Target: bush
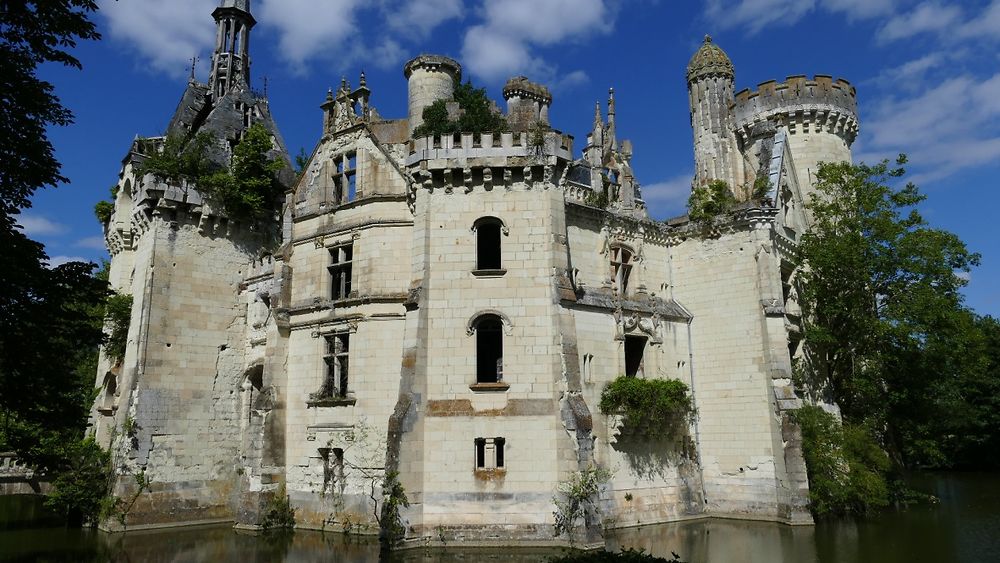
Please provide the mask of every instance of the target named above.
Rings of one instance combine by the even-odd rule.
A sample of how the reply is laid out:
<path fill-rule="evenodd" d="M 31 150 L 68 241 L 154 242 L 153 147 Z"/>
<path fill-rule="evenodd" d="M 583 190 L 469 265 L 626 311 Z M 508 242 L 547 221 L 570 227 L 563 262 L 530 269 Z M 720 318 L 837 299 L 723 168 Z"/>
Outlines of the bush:
<path fill-rule="evenodd" d="M 266 510 L 259 523 L 264 532 L 269 532 L 275 530 L 289 530 L 294 528 L 295 524 L 295 509 L 292 507 L 284 485 L 281 485 L 279 489 L 269 500 Z"/>
<path fill-rule="evenodd" d="M 65 466 L 58 469 L 52 483 L 54 489 L 45 502 L 46 507 L 64 516 L 70 524 L 96 523 L 101 515 L 102 509 L 108 503 L 111 473 L 111 454 L 99 446 L 92 436 L 78 442 L 68 445 L 63 453 Z"/>
<path fill-rule="evenodd" d="M 423 123 L 415 129 L 413 135 L 416 139 L 420 137 L 449 135 L 460 132 L 478 134 L 485 132 L 502 132 L 508 129 L 506 121 L 503 116 L 493 111 L 492 105 L 483 88 L 476 88 L 468 81 L 464 83 L 456 82 L 452 99 L 460 105 L 461 115 L 455 120 L 450 119 L 447 108 L 447 100 L 438 100 L 424 109 L 422 115 Z"/>
<path fill-rule="evenodd" d="M 115 294 L 108 298 L 106 304 L 106 320 L 109 330 L 104 349 L 105 355 L 116 364 L 123 360 L 125 354 L 133 300 L 133 296 L 126 294 Z"/>
<path fill-rule="evenodd" d="M 106 225 L 110 220 L 114 211 L 114 205 L 111 201 L 101 200 L 96 203 L 94 207 L 94 214 L 102 225 Z"/>
<path fill-rule="evenodd" d="M 730 190 L 728 184 L 721 180 L 713 180 L 706 186 L 698 186 L 693 189 L 688 201 L 688 215 L 691 221 L 700 222 L 709 220 L 732 209 L 736 203 L 736 199 Z"/>
<path fill-rule="evenodd" d="M 690 423 L 697 413 L 687 385 L 680 381 L 668 379 L 641 379 L 636 377 L 620 376 L 605 387 L 601 395 L 599 407 L 601 413 L 607 415 L 620 415 L 623 419 L 623 427 L 646 435 L 661 435 L 671 433 L 677 423 Z"/>
<path fill-rule="evenodd" d="M 802 447 L 810 484 L 809 496 L 813 512 L 818 515 L 827 514 L 865 513 L 889 505 L 889 491 L 886 475 L 891 466 L 889 458 L 866 428 L 860 425 L 840 424 L 833 415 L 816 406 L 805 406 L 796 411 L 793 416 L 800 426 L 802 433 Z"/>

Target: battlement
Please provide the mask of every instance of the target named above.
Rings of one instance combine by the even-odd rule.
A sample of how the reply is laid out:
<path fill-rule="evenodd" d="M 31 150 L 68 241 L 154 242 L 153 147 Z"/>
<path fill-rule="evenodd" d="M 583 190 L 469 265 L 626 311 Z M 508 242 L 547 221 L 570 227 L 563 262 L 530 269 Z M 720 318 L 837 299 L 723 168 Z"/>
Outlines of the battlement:
<path fill-rule="evenodd" d="M 530 81 L 524 76 L 518 76 L 512 78 L 507 81 L 503 89 L 503 96 L 505 100 L 509 100 L 513 97 L 536 101 L 549 106 L 552 102 L 552 95 L 548 88 L 544 86 Z"/>
<path fill-rule="evenodd" d="M 825 131 L 843 136 L 848 143 L 852 143 L 858 132 L 856 89 L 847 80 L 840 78 L 834 80 L 830 75 L 817 75 L 810 79 L 804 75 L 794 75 L 786 78 L 785 82 L 769 81 L 759 84 L 757 90 L 745 89 L 737 93 L 731 108 L 738 132 L 745 137 L 762 121 L 780 121 L 794 132 L 802 125 L 802 132 L 810 132 L 810 125 L 815 124 L 812 132 Z"/>
<path fill-rule="evenodd" d="M 525 132 L 483 133 L 477 136 L 470 133 L 413 139 L 409 145 L 409 153 L 406 159 L 406 165 L 411 166 L 424 161 L 432 161 L 428 168 L 462 167 L 471 159 L 477 159 L 475 166 L 505 166 L 509 164 L 510 159 L 522 159 L 529 157 L 544 161 L 554 158 L 572 161 L 572 136 L 555 131 L 550 131 L 542 134 L 540 139 L 537 134 Z"/>

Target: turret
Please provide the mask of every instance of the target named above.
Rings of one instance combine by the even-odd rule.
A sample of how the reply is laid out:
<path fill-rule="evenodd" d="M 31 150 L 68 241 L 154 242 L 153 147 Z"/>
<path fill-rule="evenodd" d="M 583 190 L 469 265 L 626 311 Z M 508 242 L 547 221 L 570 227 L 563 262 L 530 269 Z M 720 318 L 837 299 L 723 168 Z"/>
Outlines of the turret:
<path fill-rule="evenodd" d="M 549 111 L 552 101 L 552 95 L 546 87 L 532 82 L 522 75 L 509 79 L 503 89 L 503 96 L 507 103 L 507 122 L 513 130 L 527 130 L 539 123 L 549 125 Z"/>
<path fill-rule="evenodd" d="M 724 51 L 713 43 L 711 37 L 706 35 L 703 44 L 690 60 L 686 72 L 695 152 L 695 186 L 705 185 L 714 180 L 725 180 L 736 194 L 744 182 L 738 148 L 733 130 L 733 119 L 730 109 L 733 99 L 735 71 L 732 63 Z"/>
<path fill-rule="evenodd" d="M 793 157 L 798 184 L 807 193 L 815 182 L 819 162 L 851 162 L 850 148 L 859 131 L 855 88 L 844 79 L 833 80 L 831 76 L 817 74 L 812 80 L 803 75 L 788 76 L 783 84 L 773 81 L 761 83 L 756 91 L 743 90 L 736 94 L 733 109 L 734 129 L 745 147 L 749 147 L 748 154 L 753 154 L 752 146 L 760 140 L 757 132 L 785 128 L 788 133 L 788 146 Z"/>
<path fill-rule="evenodd" d="M 406 63 L 404 67 L 404 75 L 408 81 L 408 118 L 410 135 L 423 121 L 422 115 L 424 109 L 439 100 L 451 100 L 453 96 L 455 83 L 461 81 L 461 67 L 459 63 L 448 57 L 436 55 L 420 55 Z"/>
<path fill-rule="evenodd" d="M 216 99 L 224 95 L 238 83 L 250 85 L 250 69 L 249 46 L 250 32 L 256 22 L 250 12 L 250 0 L 222 0 L 220 6 L 213 11 L 212 15 L 217 25 L 217 36 L 215 48 L 212 58 L 212 67 L 209 83 L 212 92 Z"/>

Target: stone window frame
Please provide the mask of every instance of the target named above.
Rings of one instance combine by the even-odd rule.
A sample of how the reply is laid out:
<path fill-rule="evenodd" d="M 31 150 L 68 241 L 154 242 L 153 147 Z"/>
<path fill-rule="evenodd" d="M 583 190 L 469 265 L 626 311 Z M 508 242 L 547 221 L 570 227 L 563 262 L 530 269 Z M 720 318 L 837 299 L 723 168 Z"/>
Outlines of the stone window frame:
<path fill-rule="evenodd" d="M 327 247 L 330 257 L 330 262 L 327 268 L 331 285 L 329 293 L 331 299 L 335 301 L 347 299 L 354 293 L 353 284 L 353 262 L 355 246 L 353 239 L 345 242 L 334 244 Z"/>
<path fill-rule="evenodd" d="M 343 205 L 355 200 L 358 198 L 357 190 L 358 154 L 357 150 L 353 149 L 331 157 L 334 167 L 334 171 L 332 175 L 332 180 L 334 188 L 334 203 L 337 205 Z"/>
<path fill-rule="evenodd" d="M 609 250 L 609 259 L 611 271 L 611 277 L 612 283 L 621 295 L 627 295 L 632 284 L 636 260 L 636 253 L 631 247 L 625 244 L 616 242 L 610 245 Z"/>
<path fill-rule="evenodd" d="M 500 311 L 492 309 L 479 311 L 470 318 L 467 323 L 467 336 L 476 336 L 474 354 L 475 360 L 474 381 L 470 386 L 471 390 L 477 392 L 485 392 L 508 391 L 510 384 L 504 381 L 503 363 L 505 343 L 506 338 L 511 336 L 513 326 L 509 318 Z M 495 320 L 499 322 L 500 354 L 497 377 L 495 381 L 484 381 L 480 379 L 484 374 L 479 373 L 479 364 L 480 346 L 485 344 L 481 339 L 482 335 L 479 330 L 479 325 L 485 320 Z"/>
<path fill-rule="evenodd" d="M 477 437 L 474 441 L 474 470 L 477 472 L 506 472 L 505 449 L 507 442 L 504 437 Z"/>
<path fill-rule="evenodd" d="M 509 236 L 510 232 L 509 228 L 501 218 L 489 215 L 480 217 L 472 224 L 471 231 L 475 238 L 475 248 L 476 254 L 475 265 L 471 273 L 477 277 L 499 277 L 505 275 L 507 271 L 503 266 L 502 254 L 503 244 L 503 237 Z M 484 259 L 482 250 L 484 226 L 497 227 L 498 231 L 496 244 L 500 247 L 496 251 L 498 264 L 483 264 Z"/>
<path fill-rule="evenodd" d="M 353 389 L 350 364 L 351 337 L 357 330 L 352 326 L 339 326 L 333 330 L 315 335 L 323 340 L 323 378 L 318 391 L 308 394 L 307 407 L 327 407 L 352 406 L 357 403 L 357 397 Z M 338 343 L 344 345 L 339 351 L 336 347 Z"/>

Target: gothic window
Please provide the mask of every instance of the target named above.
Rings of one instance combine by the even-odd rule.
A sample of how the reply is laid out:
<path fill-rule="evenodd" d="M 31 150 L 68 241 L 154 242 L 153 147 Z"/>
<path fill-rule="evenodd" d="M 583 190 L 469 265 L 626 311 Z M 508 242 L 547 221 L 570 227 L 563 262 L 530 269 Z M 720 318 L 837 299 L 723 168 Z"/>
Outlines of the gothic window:
<path fill-rule="evenodd" d="M 474 326 L 476 336 L 477 358 L 477 364 L 476 379 L 477 383 L 497 383 L 503 380 L 503 343 L 502 320 L 498 315 L 486 314 L 478 318 Z"/>
<path fill-rule="evenodd" d="M 581 359 L 581 374 L 584 382 L 588 383 L 592 382 L 593 376 L 592 370 L 594 369 L 592 365 L 594 356 L 591 354 L 584 354 Z"/>
<path fill-rule="evenodd" d="M 633 254 L 627 247 L 619 246 L 611 246 L 611 259 L 612 279 L 620 294 L 625 295 L 628 289 L 633 262 Z"/>
<path fill-rule="evenodd" d="M 348 396 L 349 390 L 349 333 L 343 332 L 326 335 L 326 353 L 324 357 L 326 365 L 326 374 L 323 385 L 318 396 L 324 398 L 336 397 L 343 398 Z"/>
<path fill-rule="evenodd" d="M 475 468 L 479 470 L 503 469 L 505 467 L 504 462 L 504 454 L 505 438 L 501 437 L 493 438 L 475 438 Z"/>
<path fill-rule="evenodd" d="M 356 153 L 352 152 L 338 156 L 334 158 L 335 170 L 334 178 L 335 194 L 336 203 L 341 204 L 353 201 L 356 197 L 357 160 Z"/>
<path fill-rule="evenodd" d="M 494 217 L 483 217 L 476 221 L 474 228 L 476 236 L 476 270 L 501 270 L 501 244 L 502 224 L 500 220 Z"/>
<path fill-rule="evenodd" d="M 352 242 L 347 244 L 330 248 L 331 262 L 327 269 L 330 273 L 332 285 L 331 298 L 335 300 L 345 299 L 350 296 L 351 291 L 352 275 L 353 245 Z"/>
<path fill-rule="evenodd" d="M 629 377 L 643 376 L 643 358 L 647 340 L 645 337 L 629 335 L 625 337 L 625 375 Z"/>

